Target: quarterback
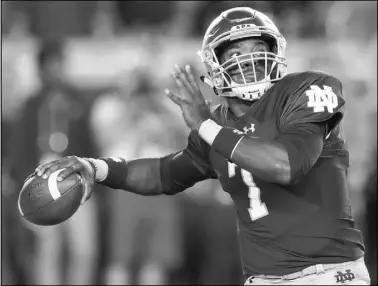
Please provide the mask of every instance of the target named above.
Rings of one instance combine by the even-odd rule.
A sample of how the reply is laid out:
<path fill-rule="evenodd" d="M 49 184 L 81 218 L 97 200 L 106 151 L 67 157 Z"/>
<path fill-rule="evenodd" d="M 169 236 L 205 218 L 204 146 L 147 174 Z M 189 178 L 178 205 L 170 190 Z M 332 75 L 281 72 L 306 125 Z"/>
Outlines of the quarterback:
<path fill-rule="evenodd" d="M 250 8 L 240 7 L 224 11 L 211 23 L 205 34 L 200 55 L 208 73 L 202 80 L 213 88 L 216 95 L 224 97 L 225 102 L 217 106 L 209 106 L 205 101 L 190 66 L 181 67 L 176 65 L 171 74 L 178 90 L 165 90 L 166 95 L 181 108 L 184 120 L 191 131 L 185 149 L 160 158 L 143 158 L 129 161 L 123 158 L 82 158 L 71 156 L 39 166 L 36 170 L 37 175 L 47 178 L 52 172 L 65 168 L 59 175 L 61 181 L 74 172 L 80 173 L 84 179 L 86 191 L 82 199 L 82 204 L 90 197 L 92 186 L 96 183 L 146 196 L 159 195 L 174 195 L 203 180 L 218 179 L 224 191 L 230 194 L 237 211 L 237 226 L 245 285 L 370 285 L 370 277 L 364 262 L 364 246 L 361 232 L 355 228 L 347 186 L 347 171 L 349 164 L 349 157 L 342 134 L 341 125 L 345 110 L 345 102 L 341 82 L 332 75 L 316 71 L 310 71 L 287 74 L 285 54 L 286 41 L 272 21 L 265 15 Z"/>

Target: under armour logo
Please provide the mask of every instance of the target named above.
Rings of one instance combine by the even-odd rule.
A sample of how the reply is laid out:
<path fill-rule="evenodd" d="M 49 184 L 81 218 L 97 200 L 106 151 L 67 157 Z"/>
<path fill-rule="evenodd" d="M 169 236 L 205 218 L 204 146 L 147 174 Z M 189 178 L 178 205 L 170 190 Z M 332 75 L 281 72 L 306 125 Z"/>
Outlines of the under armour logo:
<path fill-rule="evenodd" d="M 238 135 L 242 135 L 245 134 L 241 131 L 236 129 L 233 129 L 233 133 L 240 134 Z"/>
<path fill-rule="evenodd" d="M 350 272 L 352 271 L 348 269 L 345 273 L 343 273 L 339 271 L 338 270 L 336 276 L 335 274 L 336 282 L 337 283 L 345 283 L 347 281 L 352 281 L 355 277 L 354 273 Z"/>
<path fill-rule="evenodd" d="M 244 133 L 247 133 L 249 131 L 254 132 L 255 131 L 255 127 L 253 126 L 256 124 L 251 123 L 251 125 L 248 129 L 246 125 L 243 129 Z"/>

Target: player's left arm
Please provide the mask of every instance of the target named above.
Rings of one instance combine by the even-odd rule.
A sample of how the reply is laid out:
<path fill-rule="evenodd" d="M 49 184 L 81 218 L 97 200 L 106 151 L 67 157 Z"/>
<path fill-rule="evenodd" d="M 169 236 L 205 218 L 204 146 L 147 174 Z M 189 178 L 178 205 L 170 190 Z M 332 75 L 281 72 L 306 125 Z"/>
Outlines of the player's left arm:
<path fill-rule="evenodd" d="M 200 136 L 216 151 L 237 165 L 264 180 L 275 183 L 284 184 L 294 184 L 307 173 L 315 163 L 322 152 L 324 143 L 327 137 L 343 117 L 345 101 L 342 97 L 341 83 L 333 77 L 325 76 L 317 81 L 306 91 L 290 97 L 283 109 L 279 124 L 279 134 L 274 140 L 267 140 L 252 138 L 235 129 L 221 126 L 209 119 L 202 123 L 199 130 Z"/>

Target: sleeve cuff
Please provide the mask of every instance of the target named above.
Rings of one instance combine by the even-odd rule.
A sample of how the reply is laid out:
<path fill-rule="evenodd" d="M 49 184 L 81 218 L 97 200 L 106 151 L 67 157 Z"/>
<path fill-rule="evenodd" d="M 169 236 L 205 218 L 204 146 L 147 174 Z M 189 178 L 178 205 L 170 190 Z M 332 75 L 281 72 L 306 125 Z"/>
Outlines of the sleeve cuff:
<path fill-rule="evenodd" d="M 205 141 L 217 152 L 226 158 L 230 160 L 232 159 L 232 156 L 237 146 L 243 138 L 244 138 L 245 134 L 238 130 L 233 128 L 226 127 L 222 127 L 212 120 L 208 119 L 202 123 L 199 130 L 199 134 L 201 138 Z"/>
<path fill-rule="evenodd" d="M 213 143 L 216 137 L 219 133 L 221 131 L 222 127 L 212 120 L 210 119 L 208 119 L 202 123 L 198 131 L 201 138 L 211 146 Z"/>

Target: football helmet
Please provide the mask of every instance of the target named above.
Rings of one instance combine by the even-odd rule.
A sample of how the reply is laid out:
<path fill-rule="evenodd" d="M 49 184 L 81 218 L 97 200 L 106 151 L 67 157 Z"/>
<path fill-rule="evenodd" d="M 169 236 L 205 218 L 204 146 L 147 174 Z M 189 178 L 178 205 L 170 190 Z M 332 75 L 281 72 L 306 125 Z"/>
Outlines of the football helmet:
<path fill-rule="evenodd" d="M 203 40 L 202 49 L 198 54 L 205 65 L 210 79 L 205 77 L 200 78 L 212 87 L 217 95 L 229 97 L 237 97 L 244 100 L 253 101 L 260 98 L 270 87 L 274 82 L 279 80 L 287 74 L 287 67 L 285 55 L 286 41 L 273 22 L 267 16 L 260 12 L 248 7 L 239 7 L 225 10 L 211 23 L 206 32 Z M 221 52 L 228 43 L 244 38 L 257 38 L 263 40 L 269 45 L 270 52 L 255 52 L 239 55 L 235 54 L 228 60 L 221 64 L 219 59 Z M 253 68 L 254 76 L 254 80 L 246 80 L 247 76 L 241 67 L 248 63 Z M 265 65 L 265 74 L 263 79 L 257 80 L 255 68 L 256 63 Z M 230 75 L 236 70 L 242 75 L 243 82 L 235 82 Z"/>

